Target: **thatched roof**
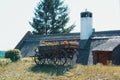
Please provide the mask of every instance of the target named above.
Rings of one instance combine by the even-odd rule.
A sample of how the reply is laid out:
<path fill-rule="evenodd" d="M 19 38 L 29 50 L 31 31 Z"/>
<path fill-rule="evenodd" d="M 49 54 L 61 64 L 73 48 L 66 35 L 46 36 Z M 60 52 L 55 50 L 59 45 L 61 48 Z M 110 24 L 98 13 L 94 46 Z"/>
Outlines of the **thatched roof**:
<path fill-rule="evenodd" d="M 23 38 L 17 45 L 15 48 L 20 49 L 22 53 L 22 55 L 23 57 L 32 56 L 35 54 L 33 48 L 34 50 L 34 47 L 39 45 L 40 44 L 40 40 L 51 41 L 60 41 L 69 40 L 67 41 L 72 40 L 76 40 L 80 39 L 80 35 L 79 37 L 80 33 L 75 33 L 63 34 L 49 35 L 34 35 L 30 33 L 32 32 L 27 32 L 25 36 Z"/>
<path fill-rule="evenodd" d="M 80 33 L 74 33 L 62 34 L 46 35 L 48 36 L 44 35 L 34 35 L 30 33 L 32 32 L 27 32 L 25 36 L 23 38 L 17 45 L 15 48 L 20 49 L 23 57 L 34 56 L 35 53 L 33 49 L 34 47 L 39 45 L 39 41 L 41 40 L 50 41 L 57 40 L 55 41 L 71 40 L 76 40 L 80 41 L 79 44 L 80 42 L 79 53 L 80 53 L 78 57 L 80 57 L 80 58 L 79 62 L 85 64 L 91 64 L 92 62 L 92 50 L 107 50 L 109 51 L 114 49 L 119 43 L 118 40 L 119 42 L 120 38 L 113 39 L 113 38 L 118 37 L 120 37 L 120 30 L 115 30 L 113 31 L 104 31 L 94 32 L 90 38 L 89 40 L 85 40 L 81 41 L 80 38 Z"/>
<path fill-rule="evenodd" d="M 113 38 L 106 41 L 106 42 L 94 48 L 92 51 L 113 51 L 119 44 L 120 46 L 120 38 Z"/>

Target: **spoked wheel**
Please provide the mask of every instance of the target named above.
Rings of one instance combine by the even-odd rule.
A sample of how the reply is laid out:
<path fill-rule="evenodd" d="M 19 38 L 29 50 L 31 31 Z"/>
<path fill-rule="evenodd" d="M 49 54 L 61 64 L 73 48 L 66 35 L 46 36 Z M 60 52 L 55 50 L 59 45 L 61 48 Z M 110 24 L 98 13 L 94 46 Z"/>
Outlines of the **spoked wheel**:
<path fill-rule="evenodd" d="M 59 55 L 58 56 L 58 51 L 56 49 L 52 55 L 52 58 L 51 59 L 53 63 L 53 64 L 57 65 L 57 59 Z"/>
<path fill-rule="evenodd" d="M 61 59 L 57 59 L 56 64 L 61 65 L 65 65 L 65 64 L 67 60 L 66 58 L 59 58 Z"/>
<path fill-rule="evenodd" d="M 55 64 L 56 65 L 57 58 L 56 60 L 57 53 L 56 55 L 57 51 L 56 50 L 52 53 L 51 54 L 49 58 L 49 61 L 47 61 L 51 64 Z"/>
<path fill-rule="evenodd" d="M 67 60 L 66 56 L 66 52 L 65 51 L 61 49 L 62 50 L 59 50 L 58 54 L 55 58 L 54 62 L 56 63 L 54 64 L 60 65 L 64 65 L 65 64 Z"/>
<path fill-rule="evenodd" d="M 52 59 L 47 59 L 46 62 L 48 64 L 54 64 L 54 60 L 51 58 Z"/>
<path fill-rule="evenodd" d="M 36 53 L 34 57 L 34 60 L 37 65 L 40 65 L 45 63 L 45 59 L 43 55 L 39 55 Z"/>

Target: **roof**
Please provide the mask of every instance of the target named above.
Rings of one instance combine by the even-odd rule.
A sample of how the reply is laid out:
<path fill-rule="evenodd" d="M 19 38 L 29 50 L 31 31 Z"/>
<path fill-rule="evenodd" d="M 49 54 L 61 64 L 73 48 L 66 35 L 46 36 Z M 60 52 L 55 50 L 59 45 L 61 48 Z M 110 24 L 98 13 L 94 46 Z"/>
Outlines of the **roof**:
<path fill-rule="evenodd" d="M 33 48 L 34 50 L 34 47 L 39 45 L 40 40 L 51 41 L 59 41 L 70 40 L 68 41 L 72 40 L 76 40 L 80 39 L 80 35 L 79 37 L 80 33 L 76 33 L 62 34 L 47 35 L 34 35 L 29 32 L 27 32 L 23 38 L 17 45 L 15 48 L 20 50 L 22 54 L 23 57 L 32 56 L 35 54 Z"/>
<path fill-rule="evenodd" d="M 120 46 L 120 38 L 113 38 L 106 41 L 106 42 L 94 48 L 92 51 L 113 51 L 119 44 Z"/>
<path fill-rule="evenodd" d="M 93 33 L 89 40 L 81 41 L 80 38 L 80 33 L 74 33 L 62 34 L 46 35 L 34 35 L 30 33 L 32 32 L 27 32 L 25 35 L 17 45 L 15 48 L 20 50 L 22 54 L 23 57 L 34 56 L 35 53 L 33 49 L 34 49 L 34 47 L 39 45 L 39 41 L 41 40 L 50 41 L 57 40 L 55 41 L 71 40 L 78 40 L 81 47 L 79 47 L 79 54 L 80 52 L 79 56 L 80 58 L 79 62 L 85 64 L 92 64 L 93 60 L 92 59 L 92 51 L 95 50 L 105 50 L 110 51 L 114 49 L 118 44 L 119 46 L 120 37 L 119 39 L 120 35 L 120 30 L 114 30 L 110 31 L 103 31 L 93 32 Z"/>
<path fill-rule="evenodd" d="M 73 40 L 81 38 L 79 37 L 80 33 L 70 33 L 68 34 L 58 34 L 54 35 L 56 34 L 50 35 L 29 35 L 31 36 L 24 41 L 38 41 L 42 40 L 49 41 L 51 41 L 55 40 L 53 41 L 58 40 L 71 40 L 72 39 Z"/>
<path fill-rule="evenodd" d="M 23 52 L 25 52 L 24 49 L 25 48 L 29 50 L 29 51 L 26 51 L 29 52 L 33 47 L 34 49 L 34 46 L 39 45 L 39 41 L 42 40 L 49 41 L 58 40 L 56 41 L 60 40 L 58 41 L 67 40 L 80 40 L 80 33 L 75 33 L 61 34 L 47 35 L 33 35 L 29 30 L 17 45 L 15 48 L 19 49 Z M 91 43 L 92 41 L 91 46 L 92 48 L 97 46 L 103 43 L 109 39 L 113 38 L 114 37 L 120 36 L 120 30 L 113 30 L 111 31 L 104 31 L 94 32 L 91 38 Z M 30 54 L 29 55 L 32 53 L 30 51 Z M 26 54 L 28 53 L 24 53 Z"/>
<path fill-rule="evenodd" d="M 92 38 L 111 38 L 115 37 L 120 36 L 120 30 L 112 30 L 108 31 L 98 31 L 93 33 Z"/>

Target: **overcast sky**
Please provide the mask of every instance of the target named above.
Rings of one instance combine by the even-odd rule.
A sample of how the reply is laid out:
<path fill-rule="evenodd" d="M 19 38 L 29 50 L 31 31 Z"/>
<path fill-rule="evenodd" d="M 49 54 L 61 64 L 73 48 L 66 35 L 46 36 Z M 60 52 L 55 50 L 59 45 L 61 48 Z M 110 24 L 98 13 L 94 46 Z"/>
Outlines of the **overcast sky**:
<path fill-rule="evenodd" d="M 0 50 L 6 50 L 14 48 L 24 35 L 28 30 L 32 30 L 31 26 L 29 25 L 29 21 L 31 20 L 33 16 L 33 12 L 34 8 L 39 0 L 0 0 Z M 64 0 L 66 5 L 68 5 L 70 11 L 70 15 L 69 13 L 70 19 L 69 24 L 75 23 L 76 25 L 75 29 L 71 32 L 80 32 L 80 12 L 84 12 L 87 7 L 87 10 L 93 13 L 93 29 L 94 27 L 96 31 L 111 30 L 120 30 L 120 0 Z"/>

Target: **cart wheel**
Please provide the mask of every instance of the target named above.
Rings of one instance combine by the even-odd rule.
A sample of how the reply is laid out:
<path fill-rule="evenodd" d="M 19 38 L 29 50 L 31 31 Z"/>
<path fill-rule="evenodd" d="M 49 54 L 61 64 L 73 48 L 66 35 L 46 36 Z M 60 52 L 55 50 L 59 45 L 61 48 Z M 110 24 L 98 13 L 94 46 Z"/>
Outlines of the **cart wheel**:
<path fill-rule="evenodd" d="M 56 65 L 65 65 L 67 60 L 66 58 L 57 58 L 55 62 Z"/>
<path fill-rule="evenodd" d="M 61 50 L 63 49 L 59 50 L 58 54 L 56 58 L 55 64 L 62 65 L 64 65 L 66 62 L 67 61 L 66 54 L 65 50 Z"/>
<path fill-rule="evenodd" d="M 39 55 L 36 53 L 34 57 L 34 60 L 37 65 L 40 65 L 45 63 L 45 60 L 43 55 Z"/>
<path fill-rule="evenodd" d="M 57 50 L 54 50 L 53 54 L 52 52 L 51 60 L 53 64 L 57 65 L 58 52 Z"/>

